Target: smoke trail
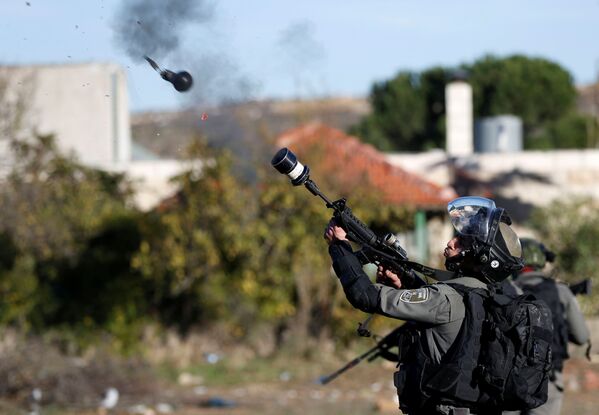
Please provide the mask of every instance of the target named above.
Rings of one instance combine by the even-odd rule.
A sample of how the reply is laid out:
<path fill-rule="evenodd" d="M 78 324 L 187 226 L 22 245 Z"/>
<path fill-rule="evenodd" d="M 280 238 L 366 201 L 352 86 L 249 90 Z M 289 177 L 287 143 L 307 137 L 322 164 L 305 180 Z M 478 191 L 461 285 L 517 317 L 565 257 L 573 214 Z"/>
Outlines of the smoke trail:
<path fill-rule="evenodd" d="M 231 57 L 221 52 L 206 52 L 200 55 L 197 54 L 185 59 L 185 65 L 194 75 L 194 79 L 199 87 L 191 90 L 187 95 L 190 104 L 197 103 L 212 105 L 238 103 L 246 100 L 256 93 L 259 87 L 259 83 L 253 80 L 233 61 Z M 183 62 L 183 59 L 175 59 L 174 62 Z"/>
<path fill-rule="evenodd" d="M 324 48 L 317 40 L 315 36 L 315 27 L 313 23 L 309 21 L 301 21 L 292 24 L 280 33 L 277 45 L 280 51 L 278 55 L 285 69 L 283 73 L 286 73 L 293 81 L 296 95 L 317 96 L 320 89 L 321 91 L 324 85 L 319 85 L 318 78 L 323 76 L 322 67 L 326 56 Z"/>
<path fill-rule="evenodd" d="M 280 33 L 278 41 L 278 45 L 290 68 L 297 70 L 309 70 L 309 66 L 317 66 L 321 64 L 325 56 L 324 47 L 315 39 L 315 25 L 309 21 L 300 21 L 292 24 Z"/>
<path fill-rule="evenodd" d="M 209 22 L 213 16 L 213 5 L 205 0 L 125 0 L 117 12 L 114 25 L 116 42 L 133 60 L 142 61 L 144 55 L 148 55 L 159 60 L 180 47 L 182 33 L 189 25 Z"/>

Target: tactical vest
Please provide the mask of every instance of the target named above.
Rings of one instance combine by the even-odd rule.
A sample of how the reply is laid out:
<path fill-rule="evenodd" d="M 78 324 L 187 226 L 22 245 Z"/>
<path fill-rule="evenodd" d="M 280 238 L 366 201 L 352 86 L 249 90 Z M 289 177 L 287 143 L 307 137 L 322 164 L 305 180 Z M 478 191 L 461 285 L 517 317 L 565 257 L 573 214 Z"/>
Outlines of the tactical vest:
<path fill-rule="evenodd" d="M 513 297 L 501 293 L 498 286 L 489 286 L 489 290 L 467 287 L 457 284 L 450 285 L 464 297 L 465 317 L 458 335 L 450 348 L 437 365 L 430 359 L 423 329 L 427 328 L 418 324 L 420 337 L 412 335 L 413 341 L 407 352 L 403 353 L 394 379 L 402 411 L 409 413 L 425 412 L 440 404 L 460 408 L 470 408 L 482 413 L 500 410 L 524 410 L 538 407 L 546 401 L 551 360 L 551 314 L 545 304 L 527 295 Z"/>
<path fill-rule="evenodd" d="M 534 295 L 537 299 L 546 303 L 552 313 L 553 330 L 553 340 L 552 344 L 553 358 L 553 369 L 561 372 L 563 369 L 563 361 L 569 358 L 567 346 L 568 346 L 568 329 L 567 322 L 565 318 L 565 308 L 560 300 L 558 291 L 557 284 L 552 278 L 542 277 L 542 282 L 536 285 L 528 284 L 522 284 L 522 290 L 527 293 Z"/>

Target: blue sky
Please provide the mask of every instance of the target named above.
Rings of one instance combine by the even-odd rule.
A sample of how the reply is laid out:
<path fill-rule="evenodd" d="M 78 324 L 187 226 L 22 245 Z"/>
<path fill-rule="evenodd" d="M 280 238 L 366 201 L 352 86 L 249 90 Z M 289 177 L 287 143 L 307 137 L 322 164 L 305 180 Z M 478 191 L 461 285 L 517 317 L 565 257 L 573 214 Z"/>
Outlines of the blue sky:
<path fill-rule="evenodd" d="M 132 111 L 174 109 L 191 104 L 207 105 L 211 99 L 233 97 L 280 98 L 318 96 L 365 96 L 374 81 L 386 79 L 403 69 L 419 71 L 434 65 L 451 66 L 473 61 L 487 53 L 503 56 L 518 53 L 553 60 L 569 70 L 577 84 L 586 84 L 596 78 L 599 67 L 599 0 L 458 1 L 342 0 L 211 0 L 211 18 L 196 24 L 172 26 L 182 42 L 179 48 L 161 56 L 153 56 L 163 68 L 192 71 L 195 82 L 192 94 L 179 94 L 144 62 L 129 56 L 114 36 L 121 6 L 129 0 L 0 0 L 0 62 L 6 64 L 57 63 L 107 61 L 119 63 L 128 72 L 130 104 Z"/>

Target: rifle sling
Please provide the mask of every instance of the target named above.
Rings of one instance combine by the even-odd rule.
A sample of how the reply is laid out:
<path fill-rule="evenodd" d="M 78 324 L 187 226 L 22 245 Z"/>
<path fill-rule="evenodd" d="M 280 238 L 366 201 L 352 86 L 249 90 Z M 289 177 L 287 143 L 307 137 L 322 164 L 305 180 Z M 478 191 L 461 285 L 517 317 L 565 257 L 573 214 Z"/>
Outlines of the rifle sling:
<path fill-rule="evenodd" d="M 426 276 L 434 279 L 438 281 L 446 281 L 457 277 L 455 272 L 441 270 L 426 266 L 415 262 L 409 261 L 402 261 L 407 267 L 412 269 Z"/>
<path fill-rule="evenodd" d="M 355 253 L 361 263 L 364 264 L 372 260 L 370 253 L 374 253 L 380 258 L 384 258 L 391 262 L 407 267 L 437 281 L 445 281 L 456 278 L 456 273 L 449 271 L 445 271 L 426 266 L 412 261 L 397 258 L 369 246 L 361 247 L 363 248 Z"/>

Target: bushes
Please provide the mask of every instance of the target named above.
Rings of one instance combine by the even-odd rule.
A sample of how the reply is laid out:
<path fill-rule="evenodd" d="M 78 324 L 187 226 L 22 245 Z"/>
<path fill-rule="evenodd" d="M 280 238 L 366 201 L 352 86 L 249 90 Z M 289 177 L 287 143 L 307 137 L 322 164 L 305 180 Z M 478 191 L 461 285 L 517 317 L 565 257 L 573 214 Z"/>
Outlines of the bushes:
<path fill-rule="evenodd" d="M 599 285 L 599 259 L 597 255 L 599 248 L 599 210 L 596 202 L 588 199 L 574 199 L 555 202 L 545 208 L 534 210 L 531 223 L 538 232 L 540 241 L 557 254 L 555 272 L 557 277 L 569 283 L 575 283 L 587 278 L 592 279 L 594 288 Z M 589 298 L 581 299 L 581 303 L 586 306 L 585 312 L 598 313 L 597 302 L 599 298 L 599 292 L 595 289 L 593 295 Z"/>
<path fill-rule="evenodd" d="M 43 136 L 30 141 L 13 143 L 14 163 L 11 171 L 4 180 L 0 189 L 0 198 L 3 208 L 0 212 L 0 251 L 0 294 L 3 300 L 0 310 L 0 323 L 19 326 L 24 329 L 43 330 L 49 327 L 67 325 L 94 328 L 109 326 L 114 316 L 135 306 L 134 319 L 144 316 L 147 311 L 140 302 L 139 276 L 130 272 L 130 256 L 139 249 L 139 233 L 136 220 L 140 213 L 129 207 L 130 187 L 123 175 L 114 175 L 85 167 L 59 153 L 52 138 Z"/>
<path fill-rule="evenodd" d="M 192 148 L 191 157 L 202 161 L 174 179 L 180 191 L 151 212 L 143 213 L 132 208 L 130 187 L 125 177 L 86 168 L 58 153 L 49 137 L 40 137 L 34 143 L 16 145 L 16 165 L 0 190 L 4 208 L 0 213 L 0 294 L 4 300 L 0 307 L 0 323 L 40 332 L 57 328 L 63 333 L 73 332 L 83 347 L 99 331 L 111 333 L 117 348 L 124 351 L 133 349 L 143 323 L 156 321 L 185 333 L 195 325 L 206 328 L 215 323 L 226 326 L 233 337 L 245 340 L 255 328 L 268 326 L 279 343 L 290 340 L 301 349 L 303 344 L 353 332 L 359 313 L 349 307 L 330 271 L 330 263 L 322 231 L 331 214 L 320 201 L 313 198 L 304 190 L 291 188 L 287 180 L 268 169 L 257 168 L 254 175 L 259 181 L 251 183 L 233 175 L 233 158 L 226 152 L 216 152 L 197 142 Z M 377 227 L 394 220 L 392 228 L 400 232 L 408 222 L 409 212 L 386 206 L 374 198 L 369 190 L 356 183 L 344 183 L 355 212 L 368 222 L 377 219 Z M 323 171 L 321 184 L 336 186 Z M 340 194 L 342 188 L 334 188 L 329 194 Z"/>

